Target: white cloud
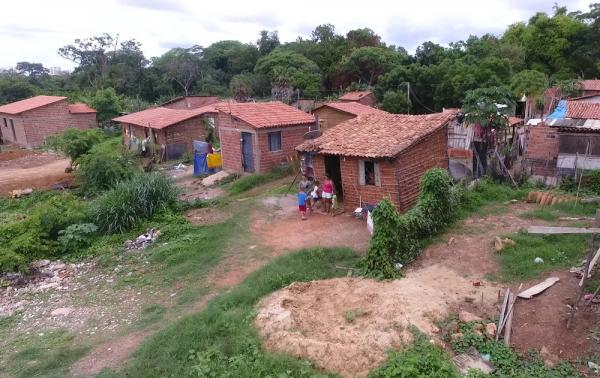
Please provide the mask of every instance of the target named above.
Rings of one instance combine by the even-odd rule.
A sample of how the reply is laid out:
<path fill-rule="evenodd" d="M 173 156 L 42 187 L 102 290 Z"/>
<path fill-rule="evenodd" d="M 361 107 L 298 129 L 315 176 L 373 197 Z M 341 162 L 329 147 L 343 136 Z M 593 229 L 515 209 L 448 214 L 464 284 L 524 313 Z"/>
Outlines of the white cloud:
<path fill-rule="evenodd" d="M 160 55 L 171 47 L 179 45 L 185 47 L 195 44 L 206 46 L 218 40 L 231 39 L 254 43 L 261 29 L 278 30 L 281 41 L 293 41 L 300 35 L 306 37 L 317 24 L 333 23 L 340 34 L 354 28 L 369 27 L 382 36 L 387 43 L 404 46 L 410 51 L 427 39 L 442 43 L 466 38 L 471 34 L 500 33 L 511 23 L 525 21 L 537 11 L 551 12 L 552 2 L 538 0 L 508 1 L 497 0 L 485 1 L 470 0 L 440 1 L 427 0 L 417 1 L 361 1 L 351 0 L 341 1 L 307 0 L 295 3 L 271 0 L 253 2 L 236 0 L 217 2 L 205 2 L 190 0 L 108 0 L 97 1 L 65 0 L 41 1 L 6 2 L 2 7 L 3 16 L 0 20 L 0 44 L 3 48 L 0 57 L 0 67 L 10 67 L 22 60 L 40 62 L 47 66 L 73 67 L 71 63 L 58 56 L 57 50 L 77 38 L 83 38 L 102 33 L 120 34 L 121 38 L 134 38 L 140 42 L 147 57 Z M 564 4 L 571 10 L 587 10 L 588 0 L 576 0 Z"/>

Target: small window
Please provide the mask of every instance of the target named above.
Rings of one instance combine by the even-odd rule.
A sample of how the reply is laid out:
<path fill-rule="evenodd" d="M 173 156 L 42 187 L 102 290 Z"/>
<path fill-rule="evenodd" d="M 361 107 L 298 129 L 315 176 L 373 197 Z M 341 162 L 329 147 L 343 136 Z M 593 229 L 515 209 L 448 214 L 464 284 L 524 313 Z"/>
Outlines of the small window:
<path fill-rule="evenodd" d="M 268 133 L 269 152 L 270 151 L 280 151 L 282 148 L 281 135 L 281 131 L 276 131 L 278 132 L 272 132 Z"/>
<path fill-rule="evenodd" d="M 377 162 L 370 160 L 358 160 L 359 176 L 359 185 L 381 186 L 381 180 L 379 168 L 379 164 Z"/>

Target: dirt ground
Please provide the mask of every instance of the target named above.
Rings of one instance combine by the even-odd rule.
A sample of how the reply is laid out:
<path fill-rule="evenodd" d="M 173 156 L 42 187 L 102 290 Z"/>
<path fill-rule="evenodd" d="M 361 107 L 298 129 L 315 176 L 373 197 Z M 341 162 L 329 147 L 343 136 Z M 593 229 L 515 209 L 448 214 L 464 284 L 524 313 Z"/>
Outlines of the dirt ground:
<path fill-rule="evenodd" d="M 8 149 L 0 152 L 0 195 L 8 195 L 11 190 L 29 188 L 38 189 L 49 188 L 58 183 L 67 184 L 71 183 L 72 177 L 69 173 L 65 173 L 65 169 L 70 165 L 69 160 L 58 154 L 47 152 L 32 151 L 20 149 Z"/>
<path fill-rule="evenodd" d="M 224 190 L 219 187 L 206 187 L 201 184 L 201 178 L 195 177 L 193 175 L 193 165 L 186 165 L 184 169 L 171 169 L 168 173 L 175 181 L 178 187 L 183 189 L 179 199 L 190 201 L 190 200 L 199 199 L 207 200 L 219 197 L 225 194 Z"/>
<path fill-rule="evenodd" d="M 504 214 L 467 218 L 440 240 L 428 247 L 408 269 L 404 279 L 392 281 L 377 281 L 355 278 L 346 278 L 294 284 L 263 299 L 259 305 L 256 325 L 268 350 L 283 352 L 309 359 L 321 368 L 337 372 L 346 377 L 361 377 L 386 359 L 385 351 L 391 348 L 401 348 L 403 342 L 410 341 L 405 332 L 407 324 L 412 324 L 436 339 L 436 328 L 433 321 L 464 309 L 484 318 L 491 318 L 499 314 L 498 292 L 506 285 L 486 281 L 486 275 L 499 273 L 492 246 L 494 237 L 519 230 L 533 224 L 547 224 L 540 220 L 523 219 L 518 215 L 532 208 L 529 204 L 511 204 Z M 596 329 L 600 317 L 597 308 L 579 316 L 574 330 L 566 330 L 567 304 L 573 302 L 577 280 L 571 272 L 557 272 L 562 281 L 533 299 L 519 300 L 515 305 L 512 346 L 525 353 L 529 348 L 549 350 L 545 360 L 574 359 L 598 348 L 598 342 L 590 338 L 590 330 Z M 350 323 L 343 314 L 352 311 L 356 319 Z M 525 288 L 540 282 L 543 278 L 524 283 Z M 515 291 L 519 287 L 516 283 L 510 285 Z M 473 286 L 477 280 L 482 286 Z"/>
<path fill-rule="evenodd" d="M 208 207 L 206 208 L 201 208 L 189 210 L 186 214 L 186 218 L 191 224 L 198 225 L 206 225 L 222 223 L 228 219 L 231 218 L 231 214 L 225 210 Z"/>

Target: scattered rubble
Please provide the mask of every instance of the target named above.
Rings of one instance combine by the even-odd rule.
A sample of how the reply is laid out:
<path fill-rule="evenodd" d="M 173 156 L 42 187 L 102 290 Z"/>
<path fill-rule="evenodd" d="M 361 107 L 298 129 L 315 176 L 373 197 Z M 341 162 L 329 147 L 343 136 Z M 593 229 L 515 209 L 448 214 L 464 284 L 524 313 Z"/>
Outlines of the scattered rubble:
<path fill-rule="evenodd" d="M 468 376 L 469 370 L 473 369 L 481 371 L 484 374 L 490 374 L 494 370 L 490 363 L 483 359 L 479 352 L 473 347 L 471 347 L 464 353 L 458 355 L 453 358 L 452 361 L 456 367 L 463 375 Z"/>
<path fill-rule="evenodd" d="M 202 179 L 202 185 L 207 186 L 211 186 L 217 184 L 226 178 L 230 176 L 230 174 L 223 170 L 216 173 L 206 177 Z"/>
<path fill-rule="evenodd" d="M 148 245 L 152 243 L 158 238 L 160 234 L 160 230 L 157 230 L 153 228 L 150 228 L 143 234 L 139 236 L 134 240 L 127 240 L 123 243 L 126 250 L 132 250 L 145 249 Z"/>
<path fill-rule="evenodd" d="M 25 189 L 17 189 L 10 191 L 10 194 L 12 198 L 19 198 L 23 196 L 29 195 L 33 193 L 33 189 L 31 188 L 27 188 Z"/>
<path fill-rule="evenodd" d="M 473 322 L 481 322 L 483 319 L 473 314 L 466 311 L 460 311 L 459 314 L 459 320 L 464 323 Z"/>
<path fill-rule="evenodd" d="M 508 238 L 504 238 L 504 239 L 497 236 L 494 240 L 494 248 L 496 252 L 500 252 L 508 246 L 512 246 L 516 244 L 517 243 L 513 240 Z"/>

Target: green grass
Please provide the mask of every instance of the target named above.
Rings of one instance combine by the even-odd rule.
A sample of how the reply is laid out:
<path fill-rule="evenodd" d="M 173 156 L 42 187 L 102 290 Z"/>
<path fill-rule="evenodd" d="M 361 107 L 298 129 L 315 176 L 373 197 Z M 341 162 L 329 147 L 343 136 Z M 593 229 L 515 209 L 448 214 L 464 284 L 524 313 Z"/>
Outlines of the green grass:
<path fill-rule="evenodd" d="M 284 167 L 280 168 L 276 168 L 271 171 L 272 172 L 260 174 L 254 174 L 243 176 L 235 181 L 229 186 L 228 191 L 229 195 L 234 195 L 242 193 L 247 191 L 253 188 L 267 183 L 287 176 L 291 173 L 291 169 Z"/>
<path fill-rule="evenodd" d="M 502 212 L 505 207 L 504 203 L 513 199 L 520 200 L 525 198 L 529 190 L 527 187 L 516 189 L 508 184 L 495 182 L 489 179 L 483 178 L 477 183 L 473 189 L 468 191 L 464 203 L 462 203 L 458 212 L 459 218 L 464 218 L 473 214 L 484 215 L 489 214 L 489 207 L 493 206 L 495 212 Z"/>
<path fill-rule="evenodd" d="M 535 218 L 547 221 L 554 221 L 561 217 L 594 216 L 597 208 L 595 204 L 585 204 L 561 203 L 552 206 L 538 207 L 521 215 L 523 218 Z"/>
<path fill-rule="evenodd" d="M 344 271 L 336 269 L 334 265 L 353 266 L 358 262 L 358 256 L 350 249 L 309 249 L 277 258 L 266 266 L 253 273 L 241 284 L 231 291 L 212 300 L 203 312 L 185 318 L 157 334 L 143 344 L 136 354 L 132 362 L 124 371 L 124 375 L 152 377 L 193 375 L 223 377 L 254 377 L 265 376 L 306 377 L 315 375 L 310 363 L 287 356 L 265 353 L 261 348 L 257 332 L 252 324 L 255 313 L 254 305 L 264 296 L 293 282 L 320 279 L 344 275 Z"/>
<path fill-rule="evenodd" d="M 523 233 L 504 235 L 515 241 L 516 245 L 507 247 L 497 254 L 501 267 L 501 275 L 500 280 L 507 282 L 524 280 L 539 277 L 543 272 L 570 267 L 579 263 L 585 252 L 587 247 L 587 239 L 585 235 L 535 235 Z M 536 257 L 542 258 L 545 262 L 541 264 L 533 263 Z"/>
<path fill-rule="evenodd" d="M 141 315 L 137 322 L 136 321 L 135 327 L 139 329 L 143 329 L 162 320 L 164 315 L 167 310 L 167 308 L 157 304 L 150 304 L 144 306 L 141 311 Z"/>
<path fill-rule="evenodd" d="M 20 378 L 37 377 L 41 376 L 46 377 L 64 377 L 68 375 L 69 367 L 86 353 L 89 347 L 73 344 L 74 336 L 68 332 L 59 330 L 46 332 L 39 331 L 30 336 L 19 338 L 12 343 L 18 345 L 19 351 L 8 357 L 7 362 L 4 367 L 0 367 L 0 374 L 5 373 L 11 376 Z"/>

